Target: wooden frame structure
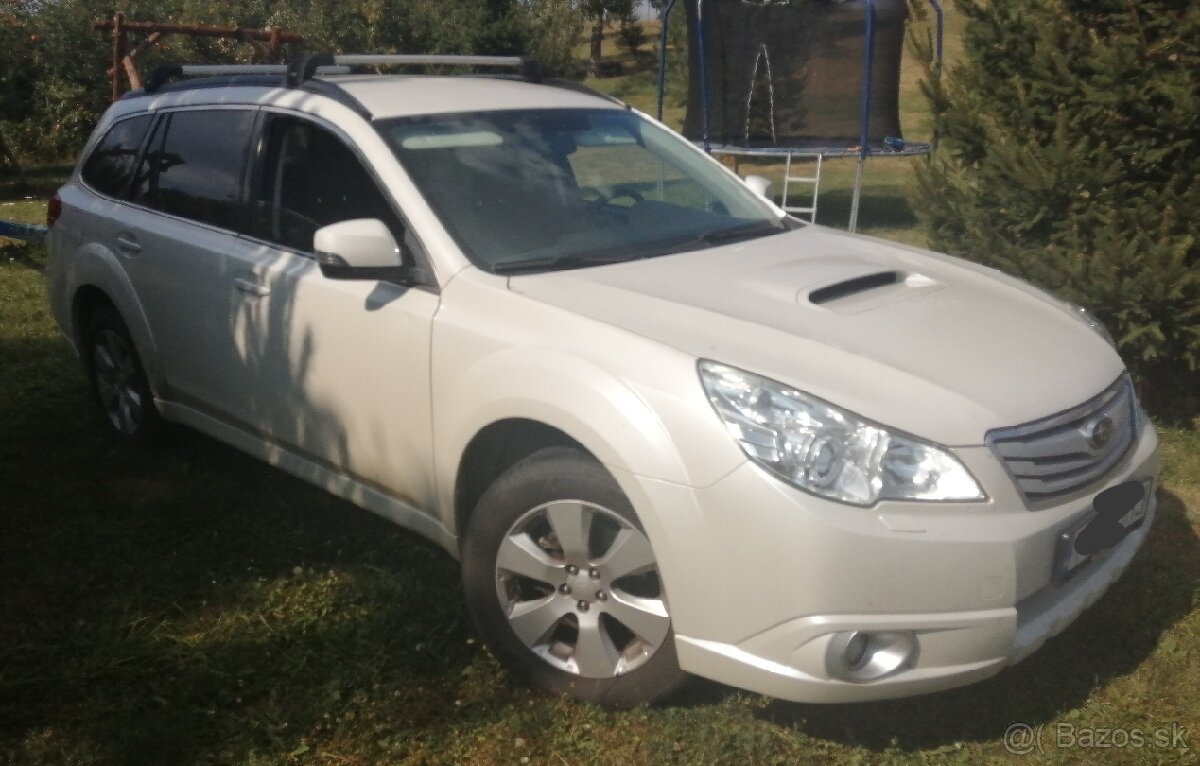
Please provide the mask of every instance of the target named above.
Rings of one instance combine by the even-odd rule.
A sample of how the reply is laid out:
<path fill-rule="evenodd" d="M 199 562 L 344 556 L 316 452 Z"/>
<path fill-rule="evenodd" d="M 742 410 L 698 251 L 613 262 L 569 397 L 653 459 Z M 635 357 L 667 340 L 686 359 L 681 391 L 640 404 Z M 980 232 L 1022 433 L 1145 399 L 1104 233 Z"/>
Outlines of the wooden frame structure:
<path fill-rule="evenodd" d="M 172 23 L 126 21 L 123 13 L 115 13 L 112 19 L 99 20 L 92 22 L 92 29 L 98 31 L 111 30 L 113 42 L 111 67 L 106 71 L 112 83 L 112 100 L 117 101 L 123 91 L 123 73 L 132 90 L 142 87 L 142 77 L 135 61 L 141 54 L 158 43 L 167 35 L 176 34 L 198 37 L 233 39 L 249 43 L 255 48 L 259 58 L 267 63 L 282 63 L 282 44 L 287 43 L 304 43 L 304 38 L 300 34 L 286 31 L 277 26 L 255 29 Z M 129 36 L 130 32 L 143 33 L 147 36 L 133 48 L 129 49 Z"/>

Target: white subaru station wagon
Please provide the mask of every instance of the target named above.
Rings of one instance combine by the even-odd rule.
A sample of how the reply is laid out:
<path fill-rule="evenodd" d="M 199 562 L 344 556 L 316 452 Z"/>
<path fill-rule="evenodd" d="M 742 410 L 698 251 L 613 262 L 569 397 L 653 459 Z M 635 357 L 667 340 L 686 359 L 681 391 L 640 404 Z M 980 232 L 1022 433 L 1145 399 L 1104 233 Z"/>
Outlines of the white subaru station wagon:
<path fill-rule="evenodd" d="M 1027 656 L 1095 601 L 1129 564 L 1154 518 L 1158 440 L 1106 331 L 1084 312 L 1014 278 L 963 260 L 798 222 L 671 130 L 625 105 L 570 82 L 546 79 L 525 59 L 316 55 L 279 67 L 167 68 L 106 111 L 69 182 L 51 200 L 47 289 L 54 316 L 81 358 L 104 421 L 121 440 L 141 442 L 170 420 L 222 440 L 435 541 L 460 560 L 466 600 L 481 637 L 511 672 L 538 687 L 610 706 L 663 699 L 691 674 L 791 701 L 846 702 L 927 693 L 983 679 Z M 376 65 L 446 63 L 518 67 L 506 76 L 379 74 Z"/>

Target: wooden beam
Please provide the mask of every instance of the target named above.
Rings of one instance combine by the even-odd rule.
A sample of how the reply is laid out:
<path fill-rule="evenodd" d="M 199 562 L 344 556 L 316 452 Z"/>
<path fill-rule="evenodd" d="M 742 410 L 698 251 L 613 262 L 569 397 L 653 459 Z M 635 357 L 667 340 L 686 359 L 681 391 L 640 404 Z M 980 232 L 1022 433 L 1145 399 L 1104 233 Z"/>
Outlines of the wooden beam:
<path fill-rule="evenodd" d="M 281 47 L 283 30 L 279 27 L 274 25 L 266 28 L 269 34 L 269 42 L 267 58 L 267 63 L 278 63 L 282 62 L 282 51 Z"/>
<path fill-rule="evenodd" d="M 273 34 L 278 36 L 280 43 L 297 43 L 304 42 L 304 37 L 298 33 L 282 31 L 273 32 L 272 28 L 262 29 L 245 29 L 238 27 L 220 27 L 203 25 L 148 22 L 126 22 L 122 19 L 121 26 L 125 31 L 172 33 L 179 33 L 196 36 L 223 38 L 240 38 L 247 36 L 256 40 L 271 42 Z M 113 29 L 116 23 L 115 16 L 113 20 L 97 20 L 92 23 L 92 30 L 102 30 Z"/>
<path fill-rule="evenodd" d="M 127 72 L 129 69 L 129 64 L 135 62 L 137 58 L 146 50 L 159 42 L 165 35 L 162 33 L 156 32 L 151 34 L 144 40 L 136 46 L 125 56 L 124 63 Z M 110 68 L 106 73 L 111 77 L 114 71 Z M 141 85 L 133 85 L 131 81 L 131 87 L 136 88 Z"/>
<path fill-rule="evenodd" d="M 121 63 L 125 56 L 125 50 L 127 41 L 124 29 L 124 14 L 117 11 L 112 20 L 113 42 L 112 59 L 111 94 L 113 102 L 117 101 L 121 94 Z"/>
<path fill-rule="evenodd" d="M 130 55 L 126 55 L 122 61 L 125 72 L 129 80 L 130 89 L 140 89 L 142 86 L 142 81 L 140 76 L 140 72 Z"/>

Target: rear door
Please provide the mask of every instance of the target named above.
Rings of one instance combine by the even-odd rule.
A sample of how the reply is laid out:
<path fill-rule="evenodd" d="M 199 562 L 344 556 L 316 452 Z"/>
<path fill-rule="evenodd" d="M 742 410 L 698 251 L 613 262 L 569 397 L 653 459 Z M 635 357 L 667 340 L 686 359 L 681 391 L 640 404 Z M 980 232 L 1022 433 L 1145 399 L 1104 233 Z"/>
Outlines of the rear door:
<path fill-rule="evenodd" d="M 253 108 L 208 108 L 173 111 L 162 115 L 151 135 L 130 190 L 131 207 L 116 238 L 156 340 L 170 398 L 224 419 L 243 420 L 248 407 L 253 367 L 240 341 L 244 335 L 238 331 L 250 307 L 262 297 L 256 285 L 246 279 L 256 253 L 240 235 L 249 226 L 245 203 L 245 178 L 258 110 Z"/>

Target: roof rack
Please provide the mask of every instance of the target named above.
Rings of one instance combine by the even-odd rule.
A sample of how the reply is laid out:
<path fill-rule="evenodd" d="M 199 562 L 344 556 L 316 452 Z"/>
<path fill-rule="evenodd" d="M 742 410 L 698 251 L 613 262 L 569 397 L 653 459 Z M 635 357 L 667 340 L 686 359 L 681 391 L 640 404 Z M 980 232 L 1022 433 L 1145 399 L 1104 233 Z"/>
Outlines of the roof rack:
<path fill-rule="evenodd" d="M 163 65 L 156 68 L 146 82 L 143 92 L 152 94 L 173 79 L 188 77 L 237 76 L 254 75 L 285 75 L 287 87 L 296 88 L 317 75 L 347 74 L 353 71 L 352 67 L 371 66 L 432 66 L 441 65 L 514 68 L 522 79 L 539 83 L 545 76 L 545 69 L 536 59 L 514 56 L 377 54 L 340 54 L 321 53 L 303 55 L 286 64 Z"/>
<path fill-rule="evenodd" d="M 289 63 L 287 75 L 287 87 L 296 87 L 319 72 L 322 66 L 431 66 L 440 65 L 515 68 L 521 78 L 538 83 L 545 77 L 544 67 L 536 59 L 514 56 L 441 55 L 381 54 L 335 54 L 324 53 L 304 55 Z"/>
<path fill-rule="evenodd" d="M 170 64 L 157 66 L 147 79 L 143 88 L 143 93 L 153 93 L 160 90 L 173 80 L 184 78 L 218 77 L 241 78 L 248 81 L 253 77 L 286 76 L 288 72 L 288 66 L 283 64 L 244 64 L 185 65 Z M 348 74 L 353 70 L 348 66 L 320 66 L 315 70 L 315 74 L 327 75 L 340 74 Z"/>
<path fill-rule="evenodd" d="M 333 81 L 314 79 L 319 75 L 331 75 L 361 73 L 361 66 L 454 66 L 495 67 L 516 69 L 516 77 L 523 80 L 590 94 L 627 106 L 623 101 L 576 82 L 547 77 L 544 66 L 535 59 L 517 56 L 372 54 L 341 54 L 319 53 L 302 55 L 287 64 L 162 65 L 156 68 L 147 79 L 141 92 L 131 91 L 126 96 L 156 93 L 165 89 L 171 90 L 239 85 L 285 87 L 313 92 L 328 96 L 353 109 L 368 120 L 373 117 L 361 103 Z M 197 80 L 172 83 L 180 78 L 205 78 Z"/>

